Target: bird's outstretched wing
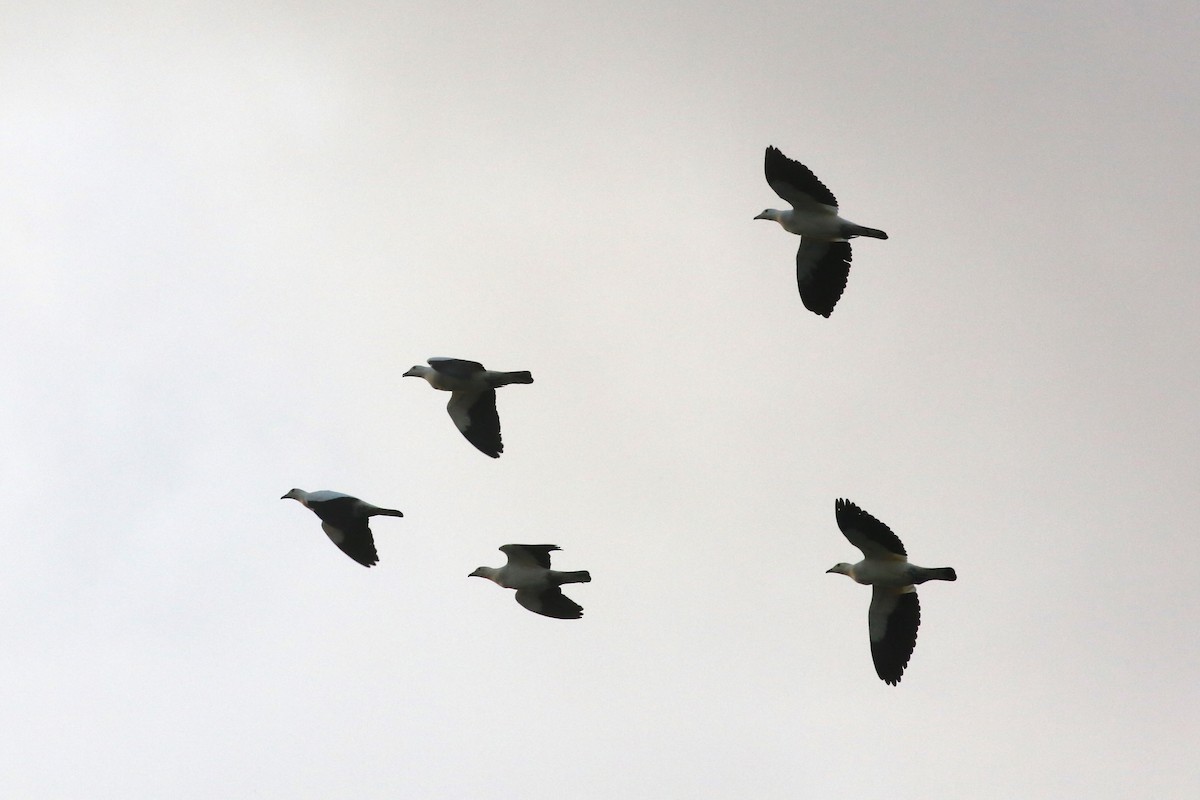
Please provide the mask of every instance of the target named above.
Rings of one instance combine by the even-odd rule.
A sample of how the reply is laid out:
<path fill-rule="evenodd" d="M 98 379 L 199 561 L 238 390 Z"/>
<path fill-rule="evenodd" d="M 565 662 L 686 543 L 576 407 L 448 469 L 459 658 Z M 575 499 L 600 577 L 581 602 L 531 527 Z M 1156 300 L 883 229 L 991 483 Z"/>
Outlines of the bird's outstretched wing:
<path fill-rule="evenodd" d="M 832 192 L 804 165 L 787 157 L 775 147 L 768 146 L 765 153 L 764 170 L 767 182 L 776 193 L 798 210 L 815 212 L 831 210 L 836 213 L 838 203 Z"/>
<path fill-rule="evenodd" d="M 897 536 L 883 523 L 848 500 L 838 499 L 835 503 L 835 512 L 838 526 L 849 541 L 856 547 L 861 550 L 866 558 L 901 560 L 906 560 L 906 550 Z"/>
<path fill-rule="evenodd" d="M 892 686 L 899 682 L 915 647 L 920 619 L 920 607 L 917 594 L 911 586 L 900 590 L 875 585 L 869 610 L 869 632 L 873 662 L 878 676 Z"/>
<path fill-rule="evenodd" d="M 803 303 L 810 311 L 828 318 L 844 291 L 847 284 L 851 261 L 851 244 L 847 241 L 822 241 L 803 237 L 796 255 L 796 273 L 798 289 Z"/>

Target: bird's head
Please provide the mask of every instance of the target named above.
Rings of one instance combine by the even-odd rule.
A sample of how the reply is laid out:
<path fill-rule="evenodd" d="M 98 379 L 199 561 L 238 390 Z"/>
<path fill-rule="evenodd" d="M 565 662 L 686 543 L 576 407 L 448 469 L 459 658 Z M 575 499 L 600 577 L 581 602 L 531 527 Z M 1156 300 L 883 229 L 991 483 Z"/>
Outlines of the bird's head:
<path fill-rule="evenodd" d="M 834 573 L 846 575 L 853 578 L 853 568 L 851 564 L 844 562 L 842 562 L 835 565 L 826 572 L 828 573 Z"/>
<path fill-rule="evenodd" d="M 402 375 L 405 377 L 414 376 L 423 377 L 426 367 L 422 365 L 414 365 Z"/>
<path fill-rule="evenodd" d="M 767 220 L 778 221 L 780 212 L 774 209 L 766 209 L 755 217 L 753 218 L 756 220 Z"/>
<path fill-rule="evenodd" d="M 302 490 L 298 488 L 293 488 L 279 499 L 295 499 L 303 503 L 303 498 L 306 493 Z"/>
<path fill-rule="evenodd" d="M 482 577 L 493 580 L 496 570 L 490 567 L 482 566 L 475 569 L 468 577 Z"/>

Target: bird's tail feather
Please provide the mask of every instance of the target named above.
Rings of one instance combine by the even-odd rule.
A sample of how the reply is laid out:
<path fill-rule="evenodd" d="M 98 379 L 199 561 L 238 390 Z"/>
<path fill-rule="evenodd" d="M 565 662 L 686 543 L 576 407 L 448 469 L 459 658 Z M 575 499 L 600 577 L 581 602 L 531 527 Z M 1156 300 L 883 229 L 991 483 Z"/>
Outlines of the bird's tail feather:
<path fill-rule="evenodd" d="M 556 579 L 559 585 L 573 583 L 584 583 L 592 581 L 589 571 L 584 570 L 582 571 L 560 572 L 556 573 Z"/>
<path fill-rule="evenodd" d="M 935 580 L 956 581 L 957 577 L 956 572 L 953 568 L 948 567 L 944 568 L 934 568 L 927 570 L 927 575 L 926 580 Z"/>
<path fill-rule="evenodd" d="M 377 515 L 381 515 L 398 517 L 402 517 L 404 516 L 402 512 L 398 510 L 374 507 L 370 513 L 371 516 Z"/>
<path fill-rule="evenodd" d="M 861 226 L 855 226 L 850 232 L 850 236 L 861 236 L 880 239 L 884 240 L 888 239 L 888 235 L 884 232 L 880 230 Z"/>
<path fill-rule="evenodd" d="M 514 371 L 501 373 L 503 377 L 505 384 L 530 384 L 534 382 L 530 371 Z"/>

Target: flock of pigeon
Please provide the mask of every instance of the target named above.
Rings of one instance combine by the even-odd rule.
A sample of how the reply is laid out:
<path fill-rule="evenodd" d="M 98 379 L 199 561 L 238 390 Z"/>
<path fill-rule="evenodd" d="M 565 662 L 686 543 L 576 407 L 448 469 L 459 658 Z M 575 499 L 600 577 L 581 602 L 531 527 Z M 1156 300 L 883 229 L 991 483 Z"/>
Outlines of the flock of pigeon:
<path fill-rule="evenodd" d="M 921 612 L 915 586 L 931 580 L 956 581 L 954 568 L 925 568 L 909 563 L 904 545 L 886 525 L 848 500 L 835 500 L 835 516 L 842 533 L 864 556 L 858 563 L 840 563 L 828 570 L 873 587 L 868 617 L 870 647 L 876 672 L 887 684 L 897 685 L 915 647 Z M 754 218 L 776 221 L 787 231 L 802 237 L 796 256 L 797 283 L 802 302 L 812 312 L 828 318 L 845 290 L 851 262 L 851 237 L 889 238 L 883 231 L 858 225 L 839 216 L 836 197 L 808 168 L 769 146 L 765 155 L 765 177 L 771 188 L 793 207 L 789 210 L 767 209 Z M 423 377 L 433 389 L 450 392 L 447 410 L 455 426 L 474 447 L 490 457 L 498 459 L 503 450 L 495 390 L 505 385 L 533 383 L 530 371 L 490 371 L 478 362 L 437 356 L 404 372 L 405 377 Z M 503 588 L 514 589 L 516 602 L 537 614 L 560 619 L 579 619 L 583 608 L 562 593 L 562 584 L 591 582 L 589 571 L 561 572 L 550 568 L 550 553 L 561 548 L 545 544 L 507 544 L 499 548 L 508 558 L 504 567 L 478 567 L 469 576 L 488 578 Z M 368 519 L 372 516 L 404 516 L 399 510 L 379 507 L 339 492 L 292 489 L 281 499 L 295 499 L 317 515 L 326 534 L 348 556 L 368 568 L 379 561 Z"/>

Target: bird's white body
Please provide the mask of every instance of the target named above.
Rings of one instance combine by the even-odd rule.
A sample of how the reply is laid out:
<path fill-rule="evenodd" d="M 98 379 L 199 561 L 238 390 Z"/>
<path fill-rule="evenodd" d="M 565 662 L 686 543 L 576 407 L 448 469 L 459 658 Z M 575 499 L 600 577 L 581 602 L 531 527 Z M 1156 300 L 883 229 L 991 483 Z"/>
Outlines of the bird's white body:
<path fill-rule="evenodd" d="M 839 527 L 849 542 L 862 551 L 864 558 L 856 563 L 838 563 L 826 572 L 846 575 L 859 584 L 872 586 L 872 597 L 868 612 L 868 630 L 873 660 L 878 676 L 887 683 L 894 685 L 900 681 L 915 646 L 920 619 L 920 606 L 915 586 L 931 580 L 955 581 L 956 575 L 954 568 L 925 568 L 909 563 L 905 549 L 898 537 L 884 524 L 849 501 L 838 499 L 834 505 Z"/>
<path fill-rule="evenodd" d="M 465 375 L 452 375 L 439 371 L 432 366 L 416 365 L 407 372 L 405 376 L 418 376 L 426 380 L 432 388 L 442 391 L 457 392 L 477 392 L 507 384 L 505 373 L 487 370 Z"/>
<path fill-rule="evenodd" d="M 477 362 L 445 357 L 431 357 L 427 365 L 415 365 L 403 375 L 423 378 L 434 389 L 452 393 L 447 405 L 447 411 L 456 427 L 472 445 L 490 457 L 497 458 L 503 450 L 498 412 L 496 408 L 495 389 L 514 383 L 526 384 L 534 382 L 529 371 L 508 372 L 487 370 Z"/>
<path fill-rule="evenodd" d="M 506 544 L 499 549 L 509 557 L 506 565 L 499 568 L 481 566 L 472 572 L 469 577 L 484 577 L 504 588 L 516 590 L 515 598 L 520 605 L 540 615 L 563 619 L 579 619 L 582 615 L 582 608 L 576 603 L 563 595 L 559 587 L 565 584 L 590 582 L 591 578 L 587 571 L 562 572 L 550 569 L 550 552 L 560 549 L 553 545 Z"/>
<path fill-rule="evenodd" d="M 316 514 L 321 521 L 321 528 L 335 545 L 353 559 L 364 566 L 370 567 L 377 563 L 378 557 L 368 519 L 373 516 L 388 516 L 403 517 L 402 512 L 394 509 L 381 508 L 344 493 L 327 490 L 309 492 L 294 487 L 280 499 L 295 499 Z"/>
<path fill-rule="evenodd" d="M 918 584 L 937 579 L 945 580 L 946 568 L 927 568 L 909 563 L 903 556 L 896 558 L 867 558 L 854 564 L 841 563 L 832 568 L 829 572 L 847 575 L 860 584 L 893 588 L 899 588 Z"/>
<path fill-rule="evenodd" d="M 860 584 L 893 587 L 900 587 L 909 585 L 913 583 L 913 565 L 908 564 L 906 559 L 897 560 L 868 558 L 849 566 L 849 570 L 842 573 L 847 575 Z"/>
<path fill-rule="evenodd" d="M 487 578 L 504 588 L 526 590 L 539 592 L 552 586 L 560 585 L 553 580 L 557 574 L 555 571 L 528 565 L 510 564 L 501 568 L 481 567 L 477 569 L 478 576 Z"/>
<path fill-rule="evenodd" d="M 787 210 L 767 209 L 755 219 L 766 219 L 775 221 L 789 233 L 822 241 L 846 241 L 850 233 L 863 227 L 838 216 L 836 208 L 814 204 L 822 210 Z"/>
<path fill-rule="evenodd" d="M 777 148 L 767 147 L 763 169 L 768 183 L 775 192 L 793 207 L 786 210 L 768 208 L 754 218 L 776 221 L 785 231 L 802 237 L 796 256 L 796 273 L 797 287 L 804 305 L 813 312 L 826 317 L 831 314 L 846 287 L 852 258 L 850 239 L 862 236 L 886 240 L 887 234 L 883 231 L 862 226 L 840 217 L 836 197 L 806 166 L 785 156 Z"/>
<path fill-rule="evenodd" d="M 320 490 L 311 492 L 307 492 L 297 489 L 293 489 L 282 499 L 296 499 L 306 507 L 311 507 L 310 504 L 316 503 L 320 503 L 340 498 L 347 498 L 351 496 L 339 492 L 328 490 Z M 364 503 L 360 499 L 358 503 Z"/>

